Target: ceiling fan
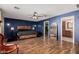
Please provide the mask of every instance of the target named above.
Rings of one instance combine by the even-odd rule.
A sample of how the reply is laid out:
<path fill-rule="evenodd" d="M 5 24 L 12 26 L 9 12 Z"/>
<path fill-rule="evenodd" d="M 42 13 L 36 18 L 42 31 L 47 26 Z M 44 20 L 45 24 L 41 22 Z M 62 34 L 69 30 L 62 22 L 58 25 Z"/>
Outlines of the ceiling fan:
<path fill-rule="evenodd" d="M 39 19 L 42 18 L 47 16 L 45 15 L 39 16 L 37 12 L 34 12 L 32 16 L 30 17 L 33 19 Z"/>

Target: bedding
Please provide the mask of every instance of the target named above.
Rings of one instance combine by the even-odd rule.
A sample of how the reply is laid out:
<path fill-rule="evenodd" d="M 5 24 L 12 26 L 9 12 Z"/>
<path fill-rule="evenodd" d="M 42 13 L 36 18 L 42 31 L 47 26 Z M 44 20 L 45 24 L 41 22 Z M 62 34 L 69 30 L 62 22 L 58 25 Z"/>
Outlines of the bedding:
<path fill-rule="evenodd" d="M 19 31 L 18 30 L 17 35 L 19 38 L 20 39 L 28 38 L 35 37 L 37 36 L 36 32 L 32 30 L 27 30 L 25 31 Z"/>

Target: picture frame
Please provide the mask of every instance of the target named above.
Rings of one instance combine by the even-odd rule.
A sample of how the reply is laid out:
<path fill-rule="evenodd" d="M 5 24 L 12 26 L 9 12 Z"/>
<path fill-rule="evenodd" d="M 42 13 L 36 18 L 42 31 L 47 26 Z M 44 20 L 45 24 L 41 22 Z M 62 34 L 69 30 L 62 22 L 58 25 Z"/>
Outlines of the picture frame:
<path fill-rule="evenodd" d="M 66 30 L 72 30 L 73 28 L 73 22 L 71 21 L 66 21 L 65 26 L 66 24 Z"/>

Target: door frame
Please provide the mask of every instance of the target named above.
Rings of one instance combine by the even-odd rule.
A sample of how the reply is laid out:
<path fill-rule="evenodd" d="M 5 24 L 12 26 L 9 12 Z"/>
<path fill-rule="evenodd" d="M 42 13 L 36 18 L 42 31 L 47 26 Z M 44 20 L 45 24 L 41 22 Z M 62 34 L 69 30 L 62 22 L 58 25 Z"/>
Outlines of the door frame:
<path fill-rule="evenodd" d="M 73 31 L 72 29 L 73 33 L 73 42 L 72 42 L 74 46 L 75 42 L 75 34 L 74 36 L 75 32 L 75 16 L 69 16 L 61 18 L 61 45 L 63 40 L 62 37 L 62 21 L 66 19 L 72 19 L 73 21 Z"/>
<path fill-rule="evenodd" d="M 45 21 L 44 22 L 44 26 L 43 35 L 44 40 L 45 38 L 45 30 L 46 22 L 48 23 L 48 39 L 49 37 L 49 21 Z"/>

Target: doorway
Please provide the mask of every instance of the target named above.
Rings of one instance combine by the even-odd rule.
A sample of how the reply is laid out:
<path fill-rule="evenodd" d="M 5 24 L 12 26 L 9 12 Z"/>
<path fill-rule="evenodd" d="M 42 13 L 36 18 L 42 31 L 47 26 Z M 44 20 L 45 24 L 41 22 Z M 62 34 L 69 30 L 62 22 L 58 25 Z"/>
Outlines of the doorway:
<path fill-rule="evenodd" d="M 69 16 L 67 17 L 63 17 L 61 20 L 61 43 L 63 43 L 63 41 L 69 42 L 74 44 L 74 16 Z"/>
<path fill-rule="evenodd" d="M 49 21 L 45 21 L 44 24 L 44 39 L 47 38 L 49 38 Z"/>
<path fill-rule="evenodd" d="M 58 27 L 56 22 L 53 22 L 50 27 L 50 39 L 54 39 L 58 40 Z"/>

